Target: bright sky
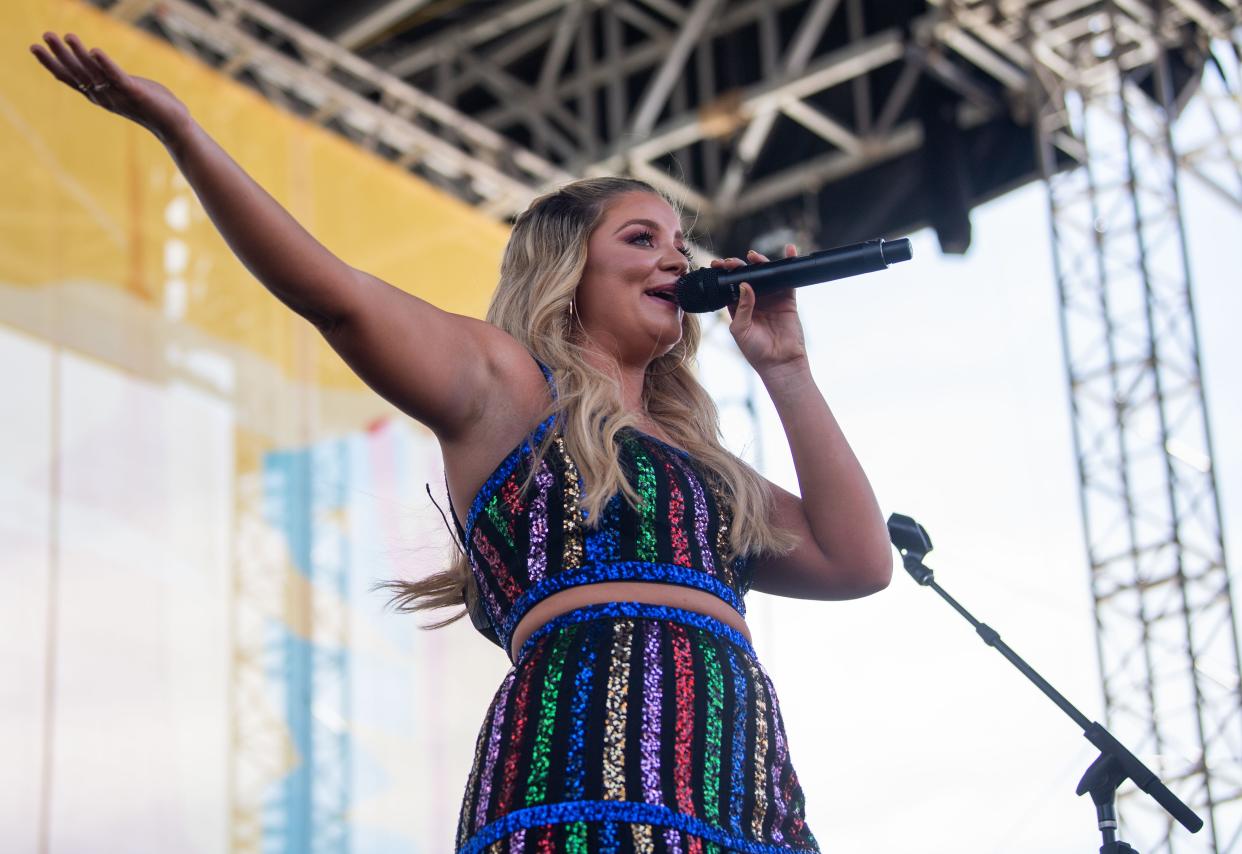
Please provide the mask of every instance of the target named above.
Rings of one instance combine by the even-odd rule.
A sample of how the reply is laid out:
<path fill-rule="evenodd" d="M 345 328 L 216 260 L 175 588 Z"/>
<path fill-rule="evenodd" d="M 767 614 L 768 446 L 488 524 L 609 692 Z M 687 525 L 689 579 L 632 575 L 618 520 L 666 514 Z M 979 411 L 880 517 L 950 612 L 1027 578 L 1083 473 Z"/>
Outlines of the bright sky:
<path fill-rule="evenodd" d="M 798 295 L 817 379 L 872 481 L 884 512 L 910 515 L 926 527 L 936 548 L 926 561 L 946 590 L 988 625 L 1092 720 L 1103 716 L 1049 238 L 1046 190 L 1036 183 L 975 211 L 973 247 L 967 257 L 942 257 L 932 233 L 916 234 L 914 260 L 876 274 L 801 290 Z M 890 589 L 869 599 L 843 603 L 801 602 L 752 594 L 748 599 L 757 650 L 778 689 L 795 765 L 808 800 L 808 821 L 824 849 L 844 852 L 917 850 L 929 854 L 1012 854 L 1099 850 L 1090 799 L 1073 795 L 1077 781 L 1096 754 L 1070 721 L 930 589 L 920 588 L 899 566 Z M 1219 487 L 1226 523 L 1226 547 L 1242 548 L 1242 409 L 1231 367 L 1240 364 L 1236 319 L 1242 315 L 1237 270 L 1242 268 L 1241 214 L 1186 180 L 1185 205 Z M 797 486 L 779 424 L 769 403 L 762 413 L 767 473 L 789 489 Z"/>

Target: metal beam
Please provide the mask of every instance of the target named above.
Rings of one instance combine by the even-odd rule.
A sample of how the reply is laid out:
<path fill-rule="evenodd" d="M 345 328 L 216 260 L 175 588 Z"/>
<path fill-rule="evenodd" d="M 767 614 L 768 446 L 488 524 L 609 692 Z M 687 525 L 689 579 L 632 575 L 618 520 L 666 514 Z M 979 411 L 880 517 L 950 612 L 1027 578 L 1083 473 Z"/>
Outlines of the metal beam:
<path fill-rule="evenodd" d="M 467 52 L 460 55 L 459 60 L 467 67 L 476 71 L 501 100 L 531 103 L 539 98 L 537 92 L 516 78 L 508 74 L 479 55 Z M 563 133 L 553 126 L 544 113 L 532 109 L 524 113 L 526 121 L 538 141 L 542 141 L 557 148 L 563 159 L 572 159 L 577 149 Z M 572 127 L 577 125 L 577 119 L 558 106 L 551 110 L 563 123 Z"/>
<path fill-rule="evenodd" d="M 365 9 L 355 13 L 348 22 L 333 29 L 331 36 L 336 43 L 349 50 L 356 50 L 389 28 L 395 25 L 419 9 L 427 5 L 430 0 L 378 0 Z"/>
<path fill-rule="evenodd" d="M 536 93 L 542 103 L 550 103 L 554 85 L 560 74 L 583 18 L 584 6 L 580 4 L 573 4 L 564 9 L 559 18 L 551 44 L 545 55 L 535 87 Z"/>
<path fill-rule="evenodd" d="M 722 208 L 732 203 L 736 198 L 746 174 L 752 166 L 769 134 L 780 105 L 775 103 L 756 114 L 747 127 L 726 170 L 715 195 L 715 203 Z M 783 70 L 783 76 L 798 75 L 806 66 L 827 25 L 839 5 L 840 0 L 815 0 L 804 16 L 794 37 Z"/>
<path fill-rule="evenodd" d="M 636 3 L 629 0 L 622 1 L 610 4 L 610 8 L 615 12 L 618 18 L 629 23 L 642 32 L 650 39 L 675 39 L 674 30 L 644 10 Z M 685 18 L 683 14 L 679 21 Z"/>
<path fill-rule="evenodd" d="M 387 61 L 384 66 L 388 72 L 399 77 L 408 77 L 428 68 L 460 49 L 471 49 L 492 39 L 509 34 L 527 24 L 551 13 L 570 2 L 580 2 L 580 0 L 512 0 L 490 14 L 451 28 L 419 43 Z"/>
<path fill-rule="evenodd" d="M 223 55 L 222 71 L 237 74 L 249 70 L 267 91 L 280 91 L 285 102 L 309 105 L 312 120 L 334 124 L 357 141 L 379 142 L 396 153 L 393 158 L 412 168 L 425 169 L 429 178 L 471 201 L 485 200 L 506 216 L 521 210 L 540 186 L 570 179 L 568 174 L 478 122 L 377 68 L 336 44 L 252 0 L 221 0 L 219 17 L 185 0 L 163 0 L 146 10 L 152 23 L 185 51 L 215 62 Z M 252 34 L 256 25 L 285 41 L 278 45 L 259 40 Z M 381 104 L 366 98 L 358 90 L 381 93 Z M 133 14 L 138 7 L 118 4 L 111 10 Z M 450 128 L 454 140 L 432 130 L 427 127 Z"/>
<path fill-rule="evenodd" d="M 663 62 L 634 111 L 630 129 L 631 136 L 640 137 L 650 132 L 664 107 L 673 85 L 680 74 L 693 48 L 707 30 L 712 17 L 719 5 L 720 0 L 697 0 L 687 21 L 679 31 Z"/>
<path fill-rule="evenodd" d="M 897 29 L 879 33 L 823 56 L 801 74 L 773 81 L 763 81 L 745 90 L 739 100 L 738 111 L 745 116 L 753 116 L 770 106 L 777 106 L 786 99 L 800 99 L 902 58 L 904 54 L 903 37 Z M 699 115 L 687 115 L 667 121 L 648 139 L 622 148 L 614 157 L 628 156 L 649 160 L 667 152 L 702 139 L 705 132 L 704 122 Z"/>
<path fill-rule="evenodd" d="M 574 77 L 563 80 L 555 92 L 555 98 L 565 100 L 571 98 L 584 86 L 599 88 L 652 67 L 659 63 L 673 42 L 674 35 L 667 35 L 635 46 L 612 59 L 605 55 L 604 61 L 580 70 Z M 717 38 L 730 34 L 742 27 L 755 22 L 762 13 L 763 4 L 755 2 L 724 11 L 720 22 L 712 31 Z M 520 114 L 527 105 L 513 104 L 480 112 L 475 118 L 492 128 L 503 128 L 520 120 Z M 600 10 L 606 32 L 610 21 L 615 21 L 622 6 L 607 4 Z M 805 0 L 768 0 L 769 4 L 780 10 L 794 5 Z"/>
<path fill-rule="evenodd" d="M 731 216 L 740 217 L 754 213 L 785 199 L 796 196 L 873 165 L 916 150 L 923 144 L 923 132 L 918 123 L 911 121 L 896 128 L 882 139 L 872 140 L 855 152 L 840 151 L 822 155 L 759 181 L 752 182 L 730 208 Z"/>
<path fill-rule="evenodd" d="M 542 179 L 557 171 L 551 164 L 529 153 L 475 119 L 446 105 L 422 91 L 406 83 L 397 76 L 388 73 L 265 5 L 254 0 L 225 0 L 230 6 L 286 37 L 308 55 L 320 57 L 329 67 L 320 71 L 321 78 L 331 70 L 338 70 L 349 77 L 368 82 L 397 106 L 408 108 L 416 115 L 422 115 L 439 125 L 450 127 L 495 160 L 512 158 L 521 168 Z M 185 0 L 176 0 L 177 6 L 186 7 Z"/>
<path fill-rule="evenodd" d="M 680 25 L 685 21 L 686 15 L 685 9 L 670 0 L 641 0 L 645 5 L 654 10 L 675 24 Z"/>
<path fill-rule="evenodd" d="M 904 54 L 901 34 L 895 30 L 889 30 L 843 48 L 823 57 L 800 75 L 788 79 L 764 82 L 750 88 L 738 98 L 737 113 L 750 117 L 766 107 L 800 99 L 901 58 Z M 616 145 L 612 154 L 589 166 L 586 174 L 605 174 L 634 168 L 635 163 L 647 163 L 669 152 L 701 141 L 712 132 L 711 118 L 695 112 L 667 122 L 646 140 Z M 698 208 L 699 213 L 710 217 L 722 209 L 713 201 L 710 205 Z M 690 198 L 698 192 L 683 184 L 678 197 Z M 730 215 L 740 214 L 742 207 L 729 205 Z M 887 150 L 883 143 L 876 143 L 875 152 Z"/>
<path fill-rule="evenodd" d="M 863 147 L 863 140 L 834 119 L 802 100 L 792 99 L 780 104 L 778 110 L 838 148 L 848 153 L 859 153 Z"/>

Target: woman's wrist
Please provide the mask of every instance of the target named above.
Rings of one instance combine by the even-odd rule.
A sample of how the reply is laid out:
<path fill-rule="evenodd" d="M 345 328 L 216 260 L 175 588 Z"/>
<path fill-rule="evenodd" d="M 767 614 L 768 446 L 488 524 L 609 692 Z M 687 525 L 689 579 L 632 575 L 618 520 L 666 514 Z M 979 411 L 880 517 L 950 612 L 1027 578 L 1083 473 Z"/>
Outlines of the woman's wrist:
<path fill-rule="evenodd" d="M 809 384 L 813 385 L 814 381 L 808 360 L 805 354 L 794 359 L 774 365 L 755 369 L 769 394 L 774 396 L 779 394 L 797 390 Z"/>
<path fill-rule="evenodd" d="M 188 110 L 183 108 L 175 114 L 150 123 L 146 126 L 156 137 L 176 158 L 201 130 L 199 126 Z"/>

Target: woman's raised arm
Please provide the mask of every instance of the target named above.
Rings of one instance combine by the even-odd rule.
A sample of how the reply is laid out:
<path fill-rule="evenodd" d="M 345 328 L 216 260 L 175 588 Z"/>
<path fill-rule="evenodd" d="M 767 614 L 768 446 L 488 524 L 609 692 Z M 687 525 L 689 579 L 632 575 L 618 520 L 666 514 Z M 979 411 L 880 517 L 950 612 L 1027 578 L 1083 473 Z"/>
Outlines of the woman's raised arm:
<path fill-rule="evenodd" d="M 127 74 L 99 48 L 88 50 L 76 36 L 46 33 L 44 45 L 33 45 L 31 51 L 56 79 L 82 93 L 91 102 L 147 128 L 164 144 L 222 236 L 247 269 L 280 301 L 316 326 L 362 379 L 391 402 L 444 437 L 467 430 L 481 403 L 503 386 L 502 366 L 521 352 L 520 345 L 492 326 L 441 310 L 348 265 L 316 240 L 230 157 L 193 118 L 184 104 L 161 83 Z"/>

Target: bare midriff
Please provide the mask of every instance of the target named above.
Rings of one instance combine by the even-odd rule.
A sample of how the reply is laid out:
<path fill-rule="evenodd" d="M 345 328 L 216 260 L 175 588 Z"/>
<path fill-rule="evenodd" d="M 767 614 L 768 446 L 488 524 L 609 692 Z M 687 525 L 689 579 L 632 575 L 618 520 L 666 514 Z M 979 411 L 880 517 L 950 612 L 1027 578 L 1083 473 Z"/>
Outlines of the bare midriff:
<path fill-rule="evenodd" d="M 522 645 L 529 636 L 555 617 L 584 606 L 612 602 L 638 602 L 679 608 L 705 614 L 719 620 L 737 631 L 750 641 L 751 637 L 744 618 L 725 601 L 710 593 L 692 588 L 660 583 L 618 581 L 582 585 L 558 592 L 539 602 L 521 619 L 514 631 L 511 646 L 511 657 L 515 660 Z"/>

